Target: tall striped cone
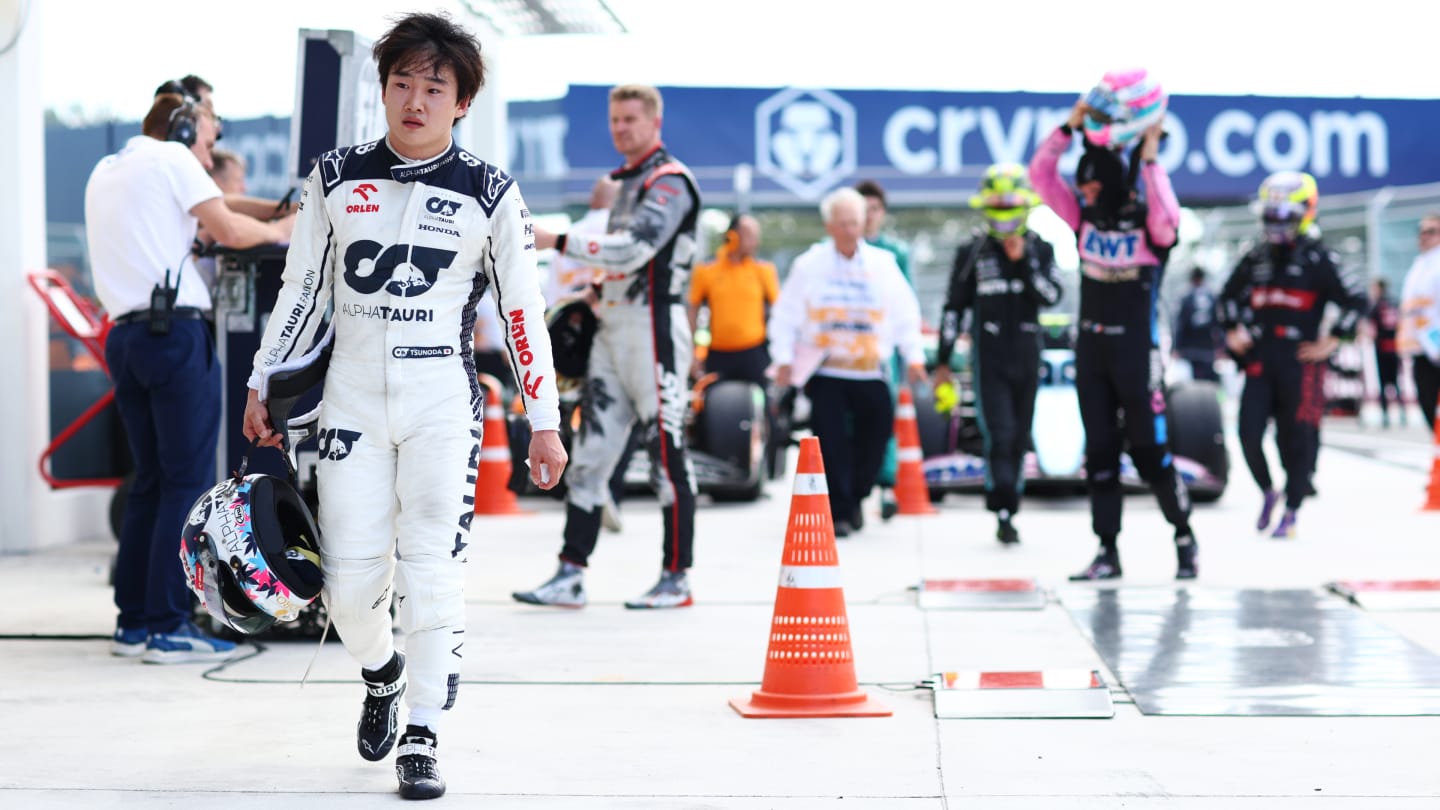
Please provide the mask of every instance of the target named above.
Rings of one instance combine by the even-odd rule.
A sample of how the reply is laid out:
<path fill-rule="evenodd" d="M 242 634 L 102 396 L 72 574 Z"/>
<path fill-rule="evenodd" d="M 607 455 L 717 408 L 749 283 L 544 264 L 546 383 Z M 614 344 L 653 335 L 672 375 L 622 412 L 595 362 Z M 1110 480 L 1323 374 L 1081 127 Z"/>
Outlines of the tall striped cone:
<path fill-rule="evenodd" d="M 902 386 L 899 391 L 899 399 L 896 411 L 895 430 L 898 463 L 894 490 L 898 515 L 933 515 L 937 513 L 931 503 L 922 465 L 923 457 L 920 443 L 913 398 L 908 386 Z"/>
<path fill-rule="evenodd" d="M 892 712 L 859 689 L 856 677 L 845 601 L 839 578 L 838 557 L 819 440 L 809 436 L 801 442 L 762 684 L 748 699 L 734 698 L 729 704 L 743 716 L 757 718 L 890 716 Z"/>
<path fill-rule="evenodd" d="M 483 433 L 476 482 L 474 510 L 475 514 L 523 514 L 515 494 L 509 487 L 512 471 L 512 462 L 505 414 L 500 402 L 498 381 L 492 385 L 486 385 L 487 394 L 484 415 Z"/>
<path fill-rule="evenodd" d="M 1429 483 L 1427 489 L 1427 501 L 1421 510 L 1426 511 L 1433 511 L 1440 510 L 1440 416 L 1437 416 L 1434 427 L 1433 460 Z"/>

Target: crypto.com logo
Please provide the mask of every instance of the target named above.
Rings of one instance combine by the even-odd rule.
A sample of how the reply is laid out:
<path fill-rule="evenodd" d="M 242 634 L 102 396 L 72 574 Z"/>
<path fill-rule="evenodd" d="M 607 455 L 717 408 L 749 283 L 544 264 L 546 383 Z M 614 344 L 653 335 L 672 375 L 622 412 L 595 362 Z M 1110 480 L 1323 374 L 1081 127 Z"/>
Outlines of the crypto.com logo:
<path fill-rule="evenodd" d="M 830 91 L 819 89 L 787 88 L 762 101 L 756 108 L 756 164 L 760 172 L 804 199 L 815 201 L 840 180 L 854 173 L 857 165 L 856 117 L 854 107 Z"/>

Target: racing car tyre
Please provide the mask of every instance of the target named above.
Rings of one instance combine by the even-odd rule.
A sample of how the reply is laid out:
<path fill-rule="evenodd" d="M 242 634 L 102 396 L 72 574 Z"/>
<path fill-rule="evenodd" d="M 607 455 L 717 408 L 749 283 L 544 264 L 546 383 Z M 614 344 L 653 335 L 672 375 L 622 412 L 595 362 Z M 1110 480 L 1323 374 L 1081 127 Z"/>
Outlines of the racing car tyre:
<path fill-rule="evenodd" d="M 923 457 L 930 458 L 948 453 L 950 417 L 936 412 L 934 392 L 932 388 L 923 385 L 912 388 L 914 406 L 916 411 L 916 423 Z"/>
<path fill-rule="evenodd" d="M 1192 498 L 1198 502 L 1210 502 L 1219 498 L 1228 479 L 1229 460 L 1224 438 L 1222 414 L 1219 399 L 1219 385 L 1210 381 L 1192 381 L 1177 385 L 1167 392 L 1167 407 L 1170 448 L 1175 455 L 1187 457 L 1201 464 L 1223 484 L 1219 491 L 1192 491 Z"/>
<path fill-rule="evenodd" d="M 715 487 L 709 490 L 712 499 L 718 501 L 753 501 L 760 496 L 766 474 L 764 467 L 764 444 L 752 442 L 752 431 L 758 427 L 763 433 L 766 428 L 764 392 L 753 383 L 730 380 L 716 383 L 706 389 L 704 405 L 696 434 L 696 449 L 713 457 L 730 463 L 748 473 L 745 483 L 735 488 Z"/>
<path fill-rule="evenodd" d="M 769 478 L 774 481 L 780 478 L 787 472 L 788 448 L 793 443 L 799 443 L 793 438 L 795 400 L 799 392 L 794 387 L 782 390 L 771 390 L 769 406 L 774 409 L 774 417 L 772 422 L 773 432 L 767 439 L 766 461 Z"/>

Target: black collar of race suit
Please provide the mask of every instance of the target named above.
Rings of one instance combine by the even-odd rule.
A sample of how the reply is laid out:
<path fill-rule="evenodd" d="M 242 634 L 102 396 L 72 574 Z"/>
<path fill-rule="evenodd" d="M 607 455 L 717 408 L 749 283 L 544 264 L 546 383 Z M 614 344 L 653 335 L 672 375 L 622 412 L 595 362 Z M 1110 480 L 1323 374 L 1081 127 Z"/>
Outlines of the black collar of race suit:
<path fill-rule="evenodd" d="M 620 167 L 610 173 L 610 179 L 621 180 L 646 173 L 655 166 L 669 160 L 665 145 L 661 141 L 651 151 L 633 164 Z"/>
<path fill-rule="evenodd" d="M 1102 203 L 1083 207 L 1081 213 L 1082 220 L 1103 231 L 1124 231 L 1144 227 L 1148 211 L 1146 204 L 1131 198 L 1113 210 Z"/>
<path fill-rule="evenodd" d="M 408 162 L 399 156 L 389 147 L 388 139 L 382 140 L 382 145 L 393 158 L 389 170 L 393 181 L 404 183 L 429 179 L 455 162 L 462 152 L 452 138 L 448 148 L 431 159 L 419 162 Z"/>

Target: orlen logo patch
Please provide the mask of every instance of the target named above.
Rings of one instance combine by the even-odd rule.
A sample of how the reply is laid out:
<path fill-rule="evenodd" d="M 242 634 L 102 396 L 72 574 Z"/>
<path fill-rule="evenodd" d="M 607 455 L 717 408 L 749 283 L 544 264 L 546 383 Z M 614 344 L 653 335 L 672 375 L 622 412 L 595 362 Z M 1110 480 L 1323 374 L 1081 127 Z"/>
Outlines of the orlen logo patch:
<path fill-rule="evenodd" d="M 790 88 L 779 92 L 757 105 L 755 115 L 757 153 L 756 164 L 760 172 L 804 199 L 815 201 L 842 179 L 854 173 L 857 163 L 856 113 L 852 105 L 828 90 Z"/>
<path fill-rule="evenodd" d="M 449 346 L 397 346 L 392 349 L 392 356 L 397 359 L 408 359 L 442 357 L 448 357 L 454 355 L 454 349 Z"/>
<path fill-rule="evenodd" d="M 359 195 L 366 204 L 351 204 L 346 206 L 346 213 L 372 213 L 380 211 L 379 203 L 369 203 L 371 194 L 378 194 L 378 188 L 370 183 L 363 183 L 352 189 L 352 194 Z"/>
<path fill-rule="evenodd" d="M 320 458 L 337 461 L 342 460 L 350 455 L 355 444 L 361 436 L 360 432 L 343 429 L 329 428 L 318 431 L 318 449 Z"/>
<path fill-rule="evenodd" d="M 532 371 L 531 366 L 535 358 L 529 347 L 524 311 L 517 308 L 509 313 L 511 321 L 511 339 L 519 362 L 524 371 L 521 384 L 527 395 L 532 398 L 536 397 L 544 375 L 535 375 L 532 381 Z"/>

